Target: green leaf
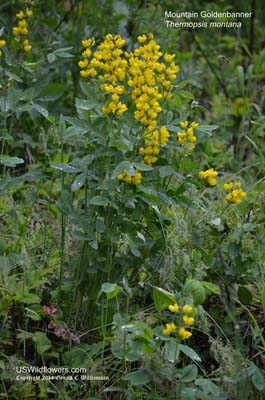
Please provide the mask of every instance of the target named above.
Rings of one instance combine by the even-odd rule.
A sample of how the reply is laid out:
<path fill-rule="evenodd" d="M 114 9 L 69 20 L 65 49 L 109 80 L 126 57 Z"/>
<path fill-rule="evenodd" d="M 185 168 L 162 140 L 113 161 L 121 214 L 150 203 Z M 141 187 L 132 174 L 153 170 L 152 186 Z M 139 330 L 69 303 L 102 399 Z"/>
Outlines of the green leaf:
<path fill-rule="evenodd" d="M 175 303 L 176 301 L 174 295 L 167 291 L 163 289 L 158 287 L 154 287 L 153 290 L 153 294 L 155 306 L 158 311 L 161 311 L 167 308 L 168 308 L 168 306 Z"/>
<path fill-rule="evenodd" d="M 125 375 L 123 379 L 129 381 L 131 385 L 143 385 L 149 382 L 150 380 L 150 379 L 146 371 L 142 370 L 139 370 L 132 372 Z"/>
<path fill-rule="evenodd" d="M 201 282 L 205 288 L 214 293 L 218 295 L 222 295 L 221 294 L 220 288 L 217 285 L 210 282 L 204 281 Z"/>
<path fill-rule="evenodd" d="M 68 173 L 72 173 L 74 174 L 82 171 L 81 170 L 81 169 L 76 167 L 69 164 L 61 163 L 61 162 L 59 163 L 52 163 L 50 164 L 51 168 Z"/>
<path fill-rule="evenodd" d="M 48 118 L 49 112 L 48 114 L 48 110 L 36 103 L 33 103 L 32 106 L 33 110 L 34 108 L 35 110 L 46 118 Z"/>
<path fill-rule="evenodd" d="M 87 175 L 86 172 L 84 172 L 82 173 L 75 178 L 71 186 L 71 190 L 74 192 L 81 188 L 84 184 L 86 180 Z"/>
<path fill-rule="evenodd" d="M 247 286 L 239 286 L 238 291 L 238 295 L 239 299 L 243 304 L 247 305 L 252 303 L 253 299 L 253 295 L 252 293 Z"/>
<path fill-rule="evenodd" d="M 175 173 L 174 169 L 170 166 L 164 166 L 159 169 L 159 171 L 160 177 L 163 178 L 170 176 Z"/>
<path fill-rule="evenodd" d="M 5 74 L 9 77 L 18 82 L 23 82 L 23 80 L 17 75 L 9 71 L 5 70 Z"/>
<path fill-rule="evenodd" d="M 205 301 L 206 295 L 206 291 L 202 283 L 194 279 L 190 279 L 188 280 L 187 280 L 184 286 L 183 293 L 186 294 L 191 294 L 193 298 L 194 304 L 196 306 L 201 304 Z"/>
<path fill-rule="evenodd" d="M 40 101 L 54 101 L 61 97 L 64 93 L 66 89 L 65 85 L 61 84 L 58 84 L 53 83 L 49 84 L 40 92 L 38 96 Z"/>
<path fill-rule="evenodd" d="M 184 383 L 188 383 L 191 382 L 196 379 L 198 373 L 198 369 L 196 365 L 188 365 L 183 369 L 182 374 L 180 378 L 180 381 Z"/>
<path fill-rule="evenodd" d="M 219 126 L 217 125 L 199 125 L 197 129 L 196 130 L 203 132 L 208 133 L 219 128 Z"/>
<path fill-rule="evenodd" d="M 212 395 L 216 395 L 218 396 L 220 395 L 220 391 L 219 387 L 215 384 L 209 379 L 197 379 L 195 382 L 196 385 L 201 387 L 204 393 L 208 394 L 211 393 Z M 227 398 L 225 397 L 224 397 L 225 399 Z M 218 398 L 220 398 L 219 396 Z M 223 398 L 222 396 L 221 398 Z"/>
<path fill-rule="evenodd" d="M 188 346 L 182 344 L 178 344 L 178 346 L 179 350 L 189 357 L 191 359 L 194 361 L 198 361 L 200 362 L 202 361 L 198 354 L 191 348 Z"/>
<path fill-rule="evenodd" d="M 103 283 L 101 289 L 103 293 L 106 293 L 108 299 L 112 299 L 116 297 L 119 293 L 120 290 L 118 285 L 115 283 L 110 283 L 106 282 L 108 283 Z"/>
<path fill-rule="evenodd" d="M 76 98 L 75 100 L 75 104 L 78 109 L 82 110 L 86 110 L 88 111 L 93 109 L 97 104 L 94 99 L 92 100 L 85 100 Z"/>
<path fill-rule="evenodd" d="M 166 357 L 169 362 L 173 363 L 177 360 L 179 355 L 179 350 L 176 342 L 177 341 L 172 338 L 170 338 L 170 340 L 165 343 L 165 353 Z"/>
<path fill-rule="evenodd" d="M 95 239 L 95 237 L 93 233 L 76 231 L 73 231 L 72 236 L 76 239 L 82 241 L 91 241 Z"/>
<path fill-rule="evenodd" d="M 103 220 L 102 220 L 98 218 L 96 221 L 95 226 L 97 232 L 99 233 L 103 233 L 105 231 L 106 227 Z"/>
<path fill-rule="evenodd" d="M 93 205 L 102 206 L 106 206 L 108 203 L 108 199 L 104 198 L 106 197 L 100 196 L 96 196 L 92 197 L 89 201 L 89 204 Z"/>
<path fill-rule="evenodd" d="M 21 158 L 16 157 L 12 157 L 5 155 L 1 155 L 0 158 L 0 164 L 2 164 L 9 167 L 14 167 L 19 164 L 23 164 L 24 162 L 25 161 Z"/>
<path fill-rule="evenodd" d="M 140 171 L 149 171 L 153 170 L 153 167 L 150 166 L 146 164 L 140 163 L 133 163 L 134 167 Z"/>
<path fill-rule="evenodd" d="M 264 376 L 261 371 L 257 368 L 253 375 L 252 376 L 252 381 L 257 390 L 262 391 L 265 389 L 265 380 Z"/>
<path fill-rule="evenodd" d="M 54 62 L 56 60 L 56 56 L 52 53 L 48 53 L 47 55 L 47 59 L 50 64 Z"/>
<path fill-rule="evenodd" d="M 178 95 L 188 100 L 192 100 L 194 99 L 194 95 L 191 93 L 187 91 L 182 90 L 178 90 Z"/>
<path fill-rule="evenodd" d="M 252 362 L 250 366 L 239 371 L 236 376 L 236 380 L 239 382 L 246 379 L 250 377 L 256 372 L 257 368 L 257 366 L 253 363 Z"/>
<path fill-rule="evenodd" d="M 131 166 L 130 162 L 128 161 L 123 161 L 119 163 L 114 170 L 111 176 L 111 179 L 114 179 L 124 171 L 127 171 Z"/>
<path fill-rule="evenodd" d="M 113 341 L 111 344 L 111 351 L 114 357 L 118 358 L 119 359 L 123 359 L 124 357 L 124 352 L 121 345 L 120 341 Z"/>
<path fill-rule="evenodd" d="M 42 355 L 48 350 L 52 347 L 50 340 L 47 337 L 43 332 L 35 332 L 32 338 L 36 345 L 36 350 L 39 355 Z"/>

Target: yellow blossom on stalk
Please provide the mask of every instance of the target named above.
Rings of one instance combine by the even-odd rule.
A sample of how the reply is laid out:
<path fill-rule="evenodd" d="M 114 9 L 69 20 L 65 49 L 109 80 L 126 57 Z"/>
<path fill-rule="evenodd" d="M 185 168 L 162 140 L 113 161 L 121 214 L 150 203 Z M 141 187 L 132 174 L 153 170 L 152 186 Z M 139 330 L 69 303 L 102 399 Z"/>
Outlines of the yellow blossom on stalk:
<path fill-rule="evenodd" d="M 183 318 L 183 322 L 187 325 L 192 325 L 194 322 L 195 321 L 193 317 L 190 317 L 186 315 L 184 315 Z"/>
<path fill-rule="evenodd" d="M 143 43 L 146 42 L 147 38 L 146 35 L 141 35 L 143 36 L 138 36 L 137 39 L 139 43 Z"/>
<path fill-rule="evenodd" d="M 2 55 L 3 54 L 1 50 L 0 51 L 0 58 Z"/>
<path fill-rule="evenodd" d="M 18 21 L 18 25 L 14 27 L 13 28 L 13 32 L 15 35 L 19 35 L 19 34 L 23 35 L 27 35 L 29 33 L 27 27 L 28 27 L 28 23 L 27 23 L 26 19 L 22 19 Z"/>
<path fill-rule="evenodd" d="M 184 305 L 182 310 L 184 310 L 182 311 L 186 314 L 189 314 L 193 312 L 193 307 L 189 305 Z"/>
<path fill-rule="evenodd" d="M 185 146 L 188 150 L 192 150 L 196 147 L 194 143 L 197 139 L 197 138 L 194 133 L 194 130 L 200 125 L 196 122 L 189 123 L 188 121 L 181 121 L 180 124 L 181 128 L 183 128 L 183 131 L 179 131 L 177 134 L 179 144 Z"/>
<path fill-rule="evenodd" d="M 86 48 L 88 48 L 92 46 L 92 44 L 93 46 L 95 42 L 94 39 L 84 39 L 83 41 L 82 39 L 82 43 L 81 41 L 83 47 Z"/>
<path fill-rule="evenodd" d="M 114 35 L 108 34 L 103 42 L 98 47 L 96 51 L 92 54 L 91 48 L 95 43 L 94 39 L 88 39 L 82 40 L 82 45 L 85 49 L 82 53 L 84 60 L 79 61 L 79 67 L 83 70 L 79 71 L 82 77 L 98 76 L 104 83 L 100 86 L 101 90 L 111 95 L 110 99 L 103 105 L 102 110 L 103 113 L 119 116 L 127 110 L 127 106 L 119 100 L 124 91 L 124 81 L 126 76 L 127 62 L 123 57 L 124 53 L 122 49 L 126 41 L 119 35 Z"/>
<path fill-rule="evenodd" d="M 22 45 L 22 49 L 27 52 L 31 50 L 32 46 L 30 44 L 28 39 L 27 39 L 25 40 L 24 40 Z"/>
<path fill-rule="evenodd" d="M 179 330 L 179 336 L 183 339 L 187 339 L 191 337 L 192 335 L 193 334 L 189 331 L 188 331 L 183 327 L 182 326 Z"/>
<path fill-rule="evenodd" d="M 162 333 L 165 335 L 169 335 L 173 332 L 176 331 L 176 325 L 173 323 L 167 323 L 165 328 L 163 329 Z"/>
<path fill-rule="evenodd" d="M 209 185 L 214 186 L 216 185 L 217 181 L 215 178 L 218 174 L 218 172 L 212 168 L 205 171 L 201 171 L 200 170 L 199 175 L 202 179 L 206 180 Z"/>
<path fill-rule="evenodd" d="M 188 121 L 181 121 L 180 124 L 181 128 L 186 129 L 188 126 L 189 125 Z"/>
<path fill-rule="evenodd" d="M 158 158 L 155 156 L 160 153 L 160 149 L 159 146 L 165 146 L 167 143 L 170 136 L 169 132 L 165 126 L 161 126 L 160 130 L 149 131 L 145 132 L 145 146 L 147 147 L 140 147 L 139 149 L 139 153 L 144 156 L 144 162 L 149 165 L 150 165 L 157 161 Z"/>
<path fill-rule="evenodd" d="M 229 182 L 231 183 L 224 184 L 223 186 L 225 190 L 231 190 L 233 187 L 233 182 Z"/>
<path fill-rule="evenodd" d="M 24 12 L 21 10 L 16 14 L 16 16 L 19 20 L 20 19 L 24 18 L 25 16 Z"/>
<path fill-rule="evenodd" d="M 178 304 L 176 303 L 173 304 L 168 306 L 168 308 L 170 311 L 175 313 L 178 312 L 179 308 Z"/>
<path fill-rule="evenodd" d="M 4 40 L 0 40 L 0 47 L 4 47 L 6 45 L 6 41 Z"/>
<path fill-rule="evenodd" d="M 235 182 L 230 182 L 226 184 L 223 185 L 224 189 L 227 191 L 231 190 L 229 191 L 231 192 L 227 194 L 225 198 L 228 201 L 235 204 L 239 204 L 246 195 L 246 192 L 243 191 L 241 187 L 241 182 L 239 181 Z"/>
<path fill-rule="evenodd" d="M 160 62 L 160 59 L 163 54 L 160 50 L 160 46 L 153 40 L 153 34 L 143 35 L 138 37 L 138 41 L 140 46 L 130 53 L 126 53 L 129 62 L 128 71 L 129 78 L 128 85 L 132 88 L 131 93 L 131 98 L 135 104 L 136 108 L 134 115 L 137 120 L 151 131 L 156 129 L 158 115 L 162 110 L 160 102 L 163 98 L 167 98 L 170 93 L 172 87 L 171 83 L 176 77 L 179 67 L 173 61 L 175 55 L 164 55 L 164 62 Z"/>
<path fill-rule="evenodd" d="M 29 16 L 29 18 L 33 15 L 33 11 L 29 9 L 27 9 L 26 14 L 28 18 Z"/>

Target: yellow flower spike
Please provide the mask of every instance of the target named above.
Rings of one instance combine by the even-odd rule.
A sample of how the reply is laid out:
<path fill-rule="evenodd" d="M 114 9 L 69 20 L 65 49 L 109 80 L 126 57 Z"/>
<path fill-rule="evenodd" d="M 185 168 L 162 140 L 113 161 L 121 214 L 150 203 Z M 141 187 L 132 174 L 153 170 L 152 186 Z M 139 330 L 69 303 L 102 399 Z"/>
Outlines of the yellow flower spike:
<path fill-rule="evenodd" d="M 16 16 L 19 20 L 20 19 L 24 18 L 25 16 L 24 12 L 21 10 L 16 14 Z"/>
<path fill-rule="evenodd" d="M 2 57 L 2 53 L 3 54 L 1 50 L 0 51 L 0 57 Z"/>
<path fill-rule="evenodd" d="M 183 318 L 183 322 L 187 325 L 192 325 L 194 322 L 195 321 L 193 317 L 189 317 L 186 315 L 184 315 Z"/>
<path fill-rule="evenodd" d="M 187 339 L 191 337 L 192 335 L 193 334 L 189 331 L 188 331 L 183 327 L 182 326 L 179 330 L 179 336 L 183 339 Z"/>
<path fill-rule="evenodd" d="M 176 303 L 173 304 L 168 306 L 169 311 L 176 313 L 177 313 L 179 309 L 179 305 Z"/>
<path fill-rule="evenodd" d="M 176 331 L 176 325 L 173 323 L 167 323 L 165 328 L 163 329 L 162 333 L 165 335 L 169 335 L 173 332 Z"/>
<path fill-rule="evenodd" d="M 190 305 L 184 305 L 182 310 L 184 310 L 182 311 L 186 314 L 189 314 L 193 312 L 193 307 Z"/>
<path fill-rule="evenodd" d="M 0 40 L 0 47 L 4 47 L 6 45 L 6 41 L 4 40 Z"/>

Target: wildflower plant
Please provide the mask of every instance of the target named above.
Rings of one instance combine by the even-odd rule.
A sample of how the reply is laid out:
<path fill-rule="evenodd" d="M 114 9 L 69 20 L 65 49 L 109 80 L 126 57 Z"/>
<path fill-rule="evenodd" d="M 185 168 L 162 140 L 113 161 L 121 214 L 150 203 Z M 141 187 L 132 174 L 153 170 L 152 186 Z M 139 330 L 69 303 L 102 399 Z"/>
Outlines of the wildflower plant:
<path fill-rule="evenodd" d="M 99 78 L 100 88 L 107 96 L 106 102 L 102 107 L 102 113 L 117 118 L 127 112 L 133 112 L 134 119 L 140 123 L 138 127 L 141 136 L 140 141 L 144 143 L 138 148 L 141 163 L 150 166 L 157 162 L 161 149 L 167 145 L 170 135 L 166 125 L 158 126 L 159 116 L 162 112 L 162 102 L 172 97 L 173 83 L 176 78 L 179 68 L 174 61 L 175 55 L 163 54 L 159 46 L 155 41 L 152 34 L 138 36 L 138 46 L 135 50 L 128 53 L 122 49 L 125 45 L 125 41 L 121 36 L 108 34 L 94 52 L 90 49 L 95 43 L 94 39 L 84 39 L 81 44 L 86 49 L 82 52 L 83 60 L 79 61 L 80 73 L 83 78 Z M 142 170 L 136 169 L 133 176 L 122 170 L 117 176 L 118 180 L 138 186 L 142 181 Z"/>
<path fill-rule="evenodd" d="M 241 187 L 241 182 L 239 181 L 234 182 L 230 181 L 232 182 L 226 183 L 223 186 L 225 190 L 225 191 L 229 192 L 225 197 L 226 200 L 231 203 L 238 204 L 243 200 L 246 195 L 246 192 L 243 191 Z"/>
<path fill-rule="evenodd" d="M 195 312 L 194 308 L 190 305 L 186 304 L 180 309 L 179 304 L 175 303 L 168 306 L 168 310 L 175 314 L 176 314 L 176 321 L 177 325 L 176 326 L 174 322 L 168 323 L 166 323 L 166 325 L 162 332 L 165 335 L 169 335 L 175 332 L 177 332 L 180 339 L 188 339 L 192 336 L 192 332 L 191 332 L 185 328 L 189 327 L 194 324 L 195 320 L 194 315 L 195 317 Z"/>

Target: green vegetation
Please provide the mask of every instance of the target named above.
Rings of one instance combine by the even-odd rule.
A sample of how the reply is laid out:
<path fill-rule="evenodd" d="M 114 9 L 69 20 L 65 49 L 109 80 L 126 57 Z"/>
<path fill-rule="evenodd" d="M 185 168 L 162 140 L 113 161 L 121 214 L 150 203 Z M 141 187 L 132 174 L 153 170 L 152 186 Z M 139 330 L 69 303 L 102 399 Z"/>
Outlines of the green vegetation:
<path fill-rule="evenodd" d="M 14 0 L 0 3 L 0 372 L 0 399 L 113 400 L 263 400 L 265 386 L 264 364 L 265 266 L 264 204 L 265 56 L 265 33 L 262 2 L 229 1 L 205 2 L 198 0 L 181 2 L 176 11 L 168 0 L 155 3 L 135 0 L 65 1 L 25 1 Z M 229 17 L 184 19 L 180 21 L 242 22 L 241 28 L 169 28 L 165 22 L 165 10 L 175 12 L 252 12 L 252 18 L 233 19 Z"/>

